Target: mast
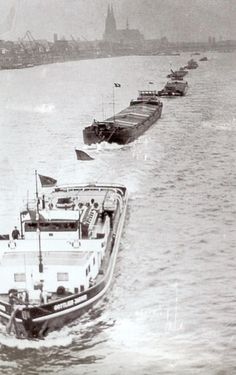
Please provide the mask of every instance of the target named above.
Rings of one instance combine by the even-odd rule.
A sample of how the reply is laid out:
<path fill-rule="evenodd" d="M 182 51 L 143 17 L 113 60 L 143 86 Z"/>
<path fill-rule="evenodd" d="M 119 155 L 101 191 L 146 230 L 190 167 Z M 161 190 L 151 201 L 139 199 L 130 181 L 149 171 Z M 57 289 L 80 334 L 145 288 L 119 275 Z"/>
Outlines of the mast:
<path fill-rule="evenodd" d="M 113 84 L 113 93 L 112 91 L 113 95 L 112 94 L 113 98 L 113 114 L 114 124 L 115 122 L 115 88 L 120 88 L 121 86 L 121 84 L 117 82 L 116 82 L 114 83 Z"/>
<path fill-rule="evenodd" d="M 37 225 L 38 239 L 39 257 L 39 273 L 43 273 L 43 266 L 42 257 L 41 240 L 40 223 L 39 206 L 38 188 L 37 174 L 37 170 L 35 170 L 35 174 L 36 192 L 36 199 L 37 203 L 36 208 L 36 215 Z"/>
<path fill-rule="evenodd" d="M 113 115 L 114 125 L 115 123 L 115 84 L 113 84 L 113 104 L 112 102 L 113 106 Z"/>
<path fill-rule="evenodd" d="M 105 117 L 104 105 L 103 94 L 102 96 L 102 118 L 104 121 Z"/>
<path fill-rule="evenodd" d="M 81 237 L 81 209 L 82 208 L 78 207 L 78 219 L 77 223 L 78 235 L 78 239 L 82 238 Z"/>

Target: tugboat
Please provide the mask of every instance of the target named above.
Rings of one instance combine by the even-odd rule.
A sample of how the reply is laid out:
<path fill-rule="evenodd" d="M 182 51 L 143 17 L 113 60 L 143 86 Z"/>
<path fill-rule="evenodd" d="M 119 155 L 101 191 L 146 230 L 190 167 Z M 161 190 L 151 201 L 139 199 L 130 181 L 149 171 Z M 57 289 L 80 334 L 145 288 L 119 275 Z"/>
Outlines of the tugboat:
<path fill-rule="evenodd" d="M 208 61 L 208 59 L 205 55 L 205 57 L 203 57 L 200 59 L 198 60 L 201 61 Z"/>
<path fill-rule="evenodd" d="M 188 74 L 188 71 L 187 71 L 183 69 L 180 69 L 176 71 L 171 70 L 171 73 L 167 75 L 167 78 L 170 78 L 174 80 L 183 80 L 183 77 Z"/>
<path fill-rule="evenodd" d="M 40 197 L 36 193 L 36 199 L 29 202 L 20 215 L 21 223 L 21 232 L 15 229 L 11 235 L 0 236 L 0 270 L 2 281 L 0 288 L 0 319 L 6 325 L 8 333 L 14 333 L 17 338 L 37 339 L 43 338 L 51 331 L 58 330 L 67 324 L 78 318 L 104 296 L 111 282 L 116 261 L 127 204 L 127 190 L 123 185 L 107 184 L 80 184 L 54 187 L 48 194 L 44 194 Z"/>
<path fill-rule="evenodd" d="M 191 61 L 190 59 L 185 67 L 187 69 L 191 69 L 189 70 L 193 69 L 196 69 L 198 67 L 198 63 L 193 59 L 191 59 Z"/>
<path fill-rule="evenodd" d="M 126 144 L 132 142 L 145 132 L 151 125 L 157 121 L 161 116 L 163 104 L 158 98 L 158 94 L 157 91 L 145 90 L 139 92 L 138 98 L 130 101 L 130 106 L 113 116 L 104 121 L 95 121 L 89 126 L 83 129 L 83 133 L 84 143 L 90 145 L 94 143 L 108 142 L 109 143 Z"/>
<path fill-rule="evenodd" d="M 188 84 L 187 81 L 179 80 L 170 80 L 172 81 L 168 81 L 162 90 L 158 91 L 158 95 L 161 96 L 165 96 L 169 97 L 174 96 L 184 96 L 186 93 L 188 88 Z"/>

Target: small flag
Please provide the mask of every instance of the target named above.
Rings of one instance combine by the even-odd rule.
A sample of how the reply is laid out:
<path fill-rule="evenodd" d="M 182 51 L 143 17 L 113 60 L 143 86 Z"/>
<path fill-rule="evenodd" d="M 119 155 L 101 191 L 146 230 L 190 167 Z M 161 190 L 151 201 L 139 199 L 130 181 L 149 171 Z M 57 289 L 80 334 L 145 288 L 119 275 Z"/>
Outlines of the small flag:
<path fill-rule="evenodd" d="M 44 216 L 36 211 L 34 210 L 28 209 L 29 217 L 30 215 L 30 220 L 34 222 L 37 221 L 43 222 L 46 221 Z"/>
<path fill-rule="evenodd" d="M 114 86 L 117 87 L 121 87 L 121 84 L 119 83 L 114 83 Z"/>
<path fill-rule="evenodd" d="M 45 176 L 38 174 L 42 187 L 53 187 L 55 184 L 56 186 L 57 180 L 51 177 Z"/>
<path fill-rule="evenodd" d="M 94 158 L 93 158 L 85 152 L 84 151 L 75 149 L 76 154 L 77 158 L 77 160 L 87 161 L 92 160 L 94 160 Z"/>
<path fill-rule="evenodd" d="M 149 80 L 149 84 L 154 84 L 154 82 L 150 81 Z"/>

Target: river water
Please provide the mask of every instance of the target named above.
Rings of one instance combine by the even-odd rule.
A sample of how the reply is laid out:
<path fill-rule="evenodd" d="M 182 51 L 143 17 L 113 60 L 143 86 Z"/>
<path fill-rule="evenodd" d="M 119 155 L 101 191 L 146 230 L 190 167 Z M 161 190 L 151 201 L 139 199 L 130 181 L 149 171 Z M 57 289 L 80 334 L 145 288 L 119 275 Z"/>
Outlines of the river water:
<path fill-rule="evenodd" d="M 96 159 L 90 162 L 76 161 L 75 147 L 84 149 L 81 130 L 93 120 L 110 116 L 113 112 L 113 81 L 122 85 L 114 91 L 116 112 L 127 106 L 130 99 L 136 97 L 138 89 L 162 89 L 170 68 L 176 69 L 190 60 L 190 54 L 184 53 L 179 56 L 137 56 L 62 63 L 21 70 L 0 71 L 1 94 L 0 99 L 0 167 L 1 171 L 0 192 L 1 233 L 8 233 L 15 225 L 19 225 L 18 214 L 24 200 L 31 196 L 35 190 L 34 171 L 59 179 L 58 183 L 94 181 L 121 182 L 129 189 L 129 205 L 113 281 L 106 298 L 80 320 L 58 332 L 52 333 L 43 341 L 17 340 L 5 333 L 4 327 L 0 326 L 0 374 L 48 374 L 69 375 L 82 374 L 189 375 L 202 374 L 213 375 L 236 374 L 236 334 L 235 259 L 236 231 L 235 227 L 236 207 L 236 86 L 235 53 L 207 53 L 209 62 L 200 62 L 199 68 L 189 72 L 187 78 L 190 87 L 186 97 L 165 99 L 162 118 L 134 143 L 123 146 L 103 144 L 87 151 Z"/>

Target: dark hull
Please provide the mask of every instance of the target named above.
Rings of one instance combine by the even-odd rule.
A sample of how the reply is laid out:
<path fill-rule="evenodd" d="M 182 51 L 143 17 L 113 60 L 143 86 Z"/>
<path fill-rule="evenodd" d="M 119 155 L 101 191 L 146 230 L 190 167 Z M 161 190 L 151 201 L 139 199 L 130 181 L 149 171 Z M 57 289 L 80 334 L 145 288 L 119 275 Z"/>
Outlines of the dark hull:
<path fill-rule="evenodd" d="M 186 69 L 191 70 L 198 68 L 196 67 L 198 66 L 190 66 L 192 67 L 188 66 L 187 65 Z"/>
<path fill-rule="evenodd" d="M 171 73 L 167 75 L 167 78 L 170 78 L 176 80 L 182 80 L 188 73 L 188 72 L 184 70 L 182 71 L 178 71 Z"/>
<path fill-rule="evenodd" d="M 153 125 L 161 116 L 162 110 L 162 105 L 156 106 L 156 110 L 148 117 L 144 120 L 140 121 L 136 126 L 125 127 L 119 128 L 119 127 L 108 129 L 103 130 L 97 133 L 97 129 L 92 125 L 84 129 L 83 132 L 84 143 L 90 145 L 96 143 L 106 142 L 111 143 L 116 143 L 122 145 L 130 143 L 134 141 Z"/>
<path fill-rule="evenodd" d="M 16 310 L 14 314 L 11 311 L 11 305 L 5 304 L 6 314 L 5 319 L 2 313 L 1 315 L 1 320 L 3 324 L 8 325 L 8 330 L 13 331 L 18 338 L 42 338 L 52 331 L 59 330 L 64 326 L 72 322 L 77 319 L 87 311 L 101 299 L 105 293 L 109 285 L 111 276 L 112 276 L 111 270 L 109 270 L 103 280 L 97 285 L 85 292 L 65 298 L 62 298 L 53 303 L 49 303 L 45 305 L 26 308 L 22 310 Z M 86 299 L 84 302 L 76 302 L 76 301 Z M 3 305 L 0 302 L 1 310 Z M 10 322 L 11 327 L 9 327 Z"/>
<path fill-rule="evenodd" d="M 173 88 L 172 90 L 170 89 L 165 89 L 165 88 L 159 91 L 158 92 L 158 96 L 163 97 L 169 97 L 184 96 L 186 93 L 188 89 L 188 85 L 184 86 L 178 90 Z"/>

